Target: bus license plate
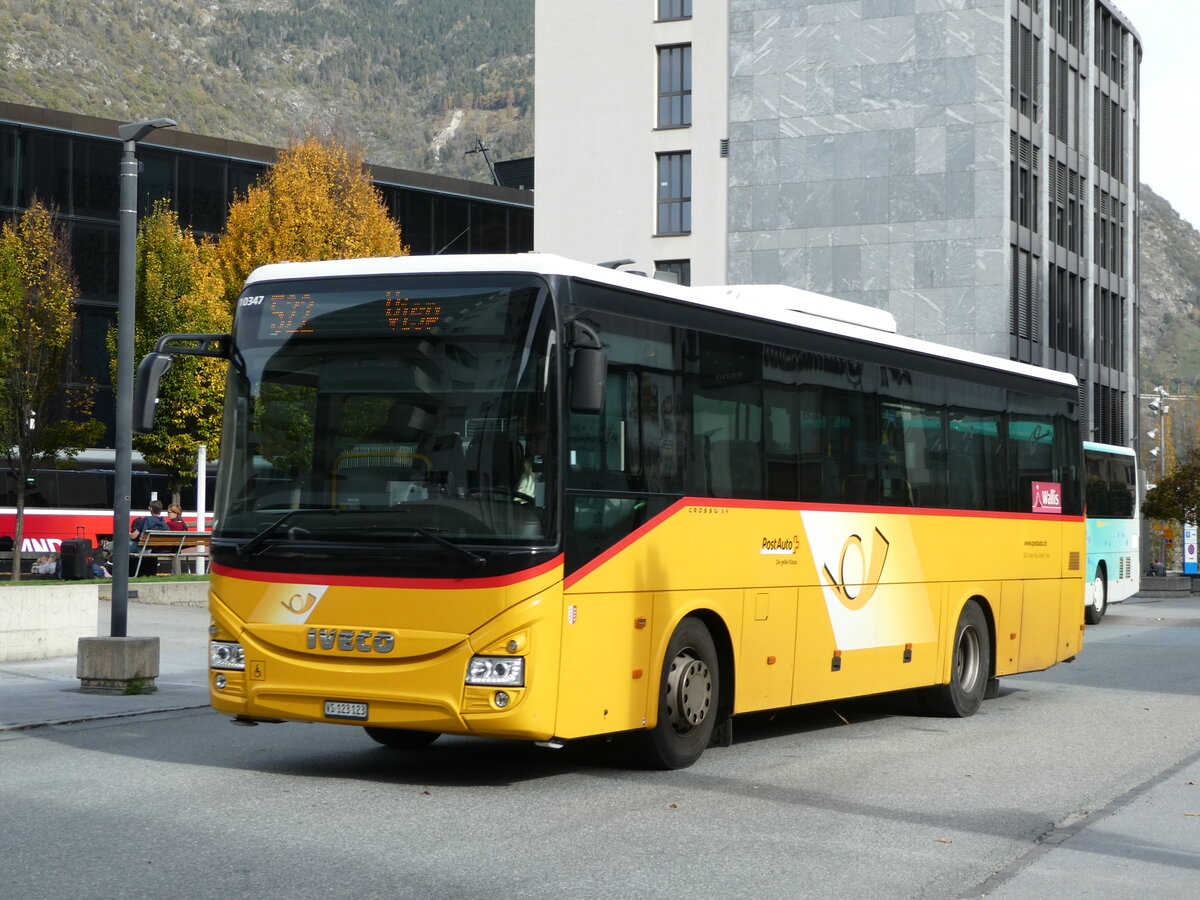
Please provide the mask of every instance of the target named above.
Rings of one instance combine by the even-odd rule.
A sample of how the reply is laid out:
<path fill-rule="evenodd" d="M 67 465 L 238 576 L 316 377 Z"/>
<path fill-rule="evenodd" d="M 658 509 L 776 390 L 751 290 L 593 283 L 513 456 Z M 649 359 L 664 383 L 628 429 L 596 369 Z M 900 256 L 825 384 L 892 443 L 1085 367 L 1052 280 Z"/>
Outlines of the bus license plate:
<path fill-rule="evenodd" d="M 330 718 L 364 720 L 368 718 L 368 703 L 325 700 L 324 705 L 324 716 Z"/>

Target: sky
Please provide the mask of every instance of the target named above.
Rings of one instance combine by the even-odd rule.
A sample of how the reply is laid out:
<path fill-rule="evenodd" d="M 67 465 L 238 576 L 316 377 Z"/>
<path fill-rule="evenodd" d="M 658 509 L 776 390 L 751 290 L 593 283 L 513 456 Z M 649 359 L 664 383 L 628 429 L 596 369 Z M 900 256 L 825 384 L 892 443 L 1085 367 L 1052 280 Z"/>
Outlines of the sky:
<path fill-rule="evenodd" d="M 1140 36 L 1143 53 L 1141 72 L 1141 180 L 1166 200 L 1194 227 L 1200 229 L 1200 183 L 1194 162 L 1200 142 L 1200 93 L 1197 89 L 1196 35 L 1200 33 L 1200 4 L 1194 0 L 1116 0 L 1115 4 L 1129 19 Z"/>

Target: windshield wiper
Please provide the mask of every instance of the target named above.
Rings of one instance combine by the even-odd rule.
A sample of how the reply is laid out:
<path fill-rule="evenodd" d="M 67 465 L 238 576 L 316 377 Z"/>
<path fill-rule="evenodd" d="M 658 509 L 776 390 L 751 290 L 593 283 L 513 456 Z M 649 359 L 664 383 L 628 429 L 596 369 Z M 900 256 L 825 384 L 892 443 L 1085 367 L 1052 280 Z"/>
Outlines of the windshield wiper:
<path fill-rule="evenodd" d="M 475 568 L 486 565 L 486 558 L 437 534 L 434 529 L 416 526 L 387 524 L 389 525 L 367 525 L 368 530 L 390 530 L 398 528 L 424 537 L 467 558 Z M 237 549 L 238 556 L 248 557 L 263 547 L 277 530 L 295 516 L 308 513 L 321 513 L 335 515 L 343 511 L 320 509 L 298 509 L 289 511 L 262 530 L 252 536 Z"/>
<path fill-rule="evenodd" d="M 262 530 L 254 535 L 239 547 L 236 552 L 243 557 L 247 557 L 257 550 L 269 540 L 271 535 L 281 526 L 292 518 L 300 514 L 311 512 L 313 510 L 296 509 L 289 511 Z"/>
<path fill-rule="evenodd" d="M 433 529 L 415 526 L 398 526 L 404 529 L 423 536 L 436 543 L 452 550 L 466 557 L 474 567 L 483 567 L 486 563 L 486 558 L 437 534 Z"/>

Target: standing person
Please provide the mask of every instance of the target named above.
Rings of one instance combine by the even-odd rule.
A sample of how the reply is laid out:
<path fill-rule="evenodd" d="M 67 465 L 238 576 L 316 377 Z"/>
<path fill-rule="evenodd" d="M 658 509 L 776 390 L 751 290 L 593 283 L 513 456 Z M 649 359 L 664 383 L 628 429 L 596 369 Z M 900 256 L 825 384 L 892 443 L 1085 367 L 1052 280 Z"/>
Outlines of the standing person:
<path fill-rule="evenodd" d="M 152 500 L 148 506 L 149 515 L 135 519 L 130 528 L 130 544 L 135 546 L 143 533 L 150 531 L 161 531 L 170 530 L 162 517 L 163 508 L 161 503 L 157 500 Z M 157 557 L 149 554 L 141 556 L 139 565 L 139 556 L 136 552 L 131 555 L 129 572 L 141 575 L 157 575 Z"/>
<path fill-rule="evenodd" d="M 186 522 L 182 517 L 182 508 L 177 504 L 170 504 L 167 508 L 167 514 L 166 525 L 169 531 L 187 531 L 188 529 Z"/>

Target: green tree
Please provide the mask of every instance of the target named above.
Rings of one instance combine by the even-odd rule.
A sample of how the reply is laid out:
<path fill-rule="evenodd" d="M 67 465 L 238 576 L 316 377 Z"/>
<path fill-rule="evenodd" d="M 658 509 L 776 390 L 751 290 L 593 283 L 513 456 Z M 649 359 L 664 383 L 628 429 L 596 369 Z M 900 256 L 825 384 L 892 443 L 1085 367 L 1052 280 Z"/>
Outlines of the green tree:
<path fill-rule="evenodd" d="M 0 393 L 0 449 L 12 473 L 17 498 L 12 573 L 13 581 L 20 580 L 19 554 L 23 538 L 26 486 L 35 469 L 68 461 L 102 434 L 103 425 L 89 416 L 92 400 L 89 390 L 64 391 L 66 352 L 73 329 L 76 283 L 64 233 L 50 210 L 37 199 L 15 224 L 5 223 L 0 231 L 0 376 L 4 388 Z M 63 417 L 60 402 L 65 394 L 72 415 Z"/>
<path fill-rule="evenodd" d="M 1146 494 L 1142 509 L 1144 517 L 1167 522 L 1196 522 L 1200 503 L 1200 447 L 1194 449 Z"/>
<path fill-rule="evenodd" d="M 135 359 L 151 351 L 158 338 L 167 333 L 220 333 L 230 330 L 230 314 L 211 245 L 198 243 L 189 231 L 180 226 L 176 212 L 161 200 L 139 224 L 137 243 L 135 338 Z M 153 432 L 135 437 L 134 444 L 152 467 L 168 474 L 168 487 L 177 503 L 179 490 L 193 481 L 199 445 L 206 444 L 212 457 L 218 457 L 225 361 L 180 355 L 161 380 Z M 116 333 L 109 332 L 109 347 L 115 361 Z"/>

